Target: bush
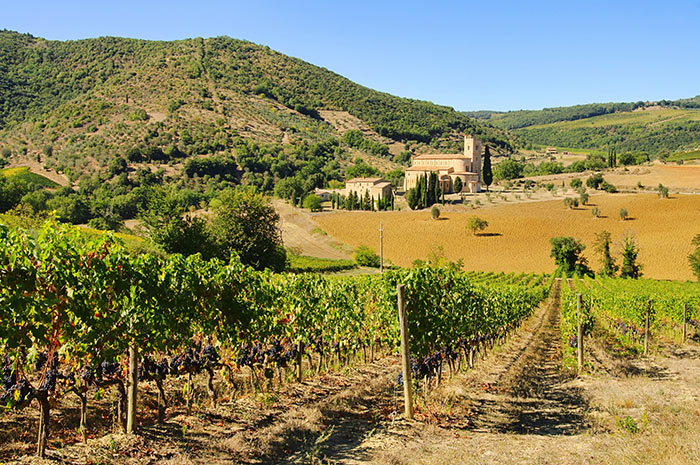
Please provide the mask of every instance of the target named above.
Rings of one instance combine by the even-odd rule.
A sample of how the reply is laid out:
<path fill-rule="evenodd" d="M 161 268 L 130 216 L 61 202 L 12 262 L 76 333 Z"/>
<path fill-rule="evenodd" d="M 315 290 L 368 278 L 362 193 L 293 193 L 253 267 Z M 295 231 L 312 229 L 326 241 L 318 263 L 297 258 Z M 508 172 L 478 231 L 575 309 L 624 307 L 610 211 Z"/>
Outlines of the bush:
<path fill-rule="evenodd" d="M 319 212 L 323 210 L 322 205 L 320 197 L 314 194 L 310 194 L 305 197 L 303 202 L 303 206 L 308 209 L 312 212 Z"/>
<path fill-rule="evenodd" d="M 570 181 L 570 186 L 575 189 L 582 187 L 582 180 L 578 178 L 575 178 Z"/>
<path fill-rule="evenodd" d="M 579 204 L 579 203 L 578 199 L 574 198 L 565 198 L 564 200 L 564 204 L 567 208 L 572 209 L 577 208 Z"/>
<path fill-rule="evenodd" d="M 598 173 L 591 175 L 586 181 L 586 186 L 593 189 L 599 189 L 604 180 L 602 174 Z"/>
<path fill-rule="evenodd" d="M 147 112 L 143 109 L 138 108 L 140 109 L 136 109 L 129 114 L 128 118 L 133 121 L 145 121 L 149 119 L 149 116 Z"/>
<path fill-rule="evenodd" d="M 467 229 L 471 231 L 473 235 L 477 236 L 477 231 L 481 231 L 485 230 L 488 226 L 488 222 L 485 220 L 476 216 L 469 217 L 467 224 Z"/>
<path fill-rule="evenodd" d="M 620 277 L 627 278 L 638 279 L 642 274 L 642 267 L 637 262 L 639 250 L 633 237 L 628 236 L 625 239 L 623 246 L 623 263 L 620 270 Z"/>
<path fill-rule="evenodd" d="M 436 220 L 437 219 L 440 217 L 440 212 L 439 208 L 435 205 L 434 205 L 431 210 L 431 215 L 432 219 Z"/>
<path fill-rule="evenodd" d="M 624 221 L 627 219 L 628 215 L 628 210 L 625 208 L 621 208 L 619 211 L 619 216 L 622 221 Z"/>
<path fill-rule="evenodd" d="M 454 192 L 457 193 L 461 193 L 463 188 L 463 184 L 462 183 L 461 178 L 456 178 L 454 184 Z"/>
<path fill-rule="evenodd" d="M 368 247 L 363 245 L 358 247 L 355 251 L 354 258 L 358 265 L 363 266 L 378 268 L 380 265 L 380 258 L 373 250 Z"/>
<path fill-rule="evenodd" d="M 494 167 L 493 171 L 494 179 L 497 180 L 509 180 L 523 177 L 524 163 L 509 159 L 506 159 Z"/>
<path fill-rule="evenodd" d="M 586 205 L 588 202 L 589 198 L 589 194 L 584 191 L 580 193 L 580 201 L 581 205 Z"/>
<path fill-rule="evenodd" d="M 554 237 L 549 240 L 552 247 L 550 256 L 555 259 L 555 263 L 560 271 L 568 277 L 574 274 L 583 275 L 593 275 L 588 265 L 586 258 L 581 255 L 586 246 L 572 237 Z"/>
<path fill-rule="evenodd" d="M 601 189 L 609 193 L 614 193 L 618 192 L 617 188 L 613 185 L 604 180 L 603 181 L 600 185 L 600 189 Z"/>
<path fill-rule="evenodd" d="M 691 243 L 696 249 L 689 256 L 689 261 L 693 272 L 700 282 L 700 233 L 693 238 Z"/>
<path fill-rule="evenodd" d="M 668 198 L 669 194 L 669 189 L 661 184 L 659 184 L 657 189 L 659 194 L 659 197 L 662 198 Z"/>

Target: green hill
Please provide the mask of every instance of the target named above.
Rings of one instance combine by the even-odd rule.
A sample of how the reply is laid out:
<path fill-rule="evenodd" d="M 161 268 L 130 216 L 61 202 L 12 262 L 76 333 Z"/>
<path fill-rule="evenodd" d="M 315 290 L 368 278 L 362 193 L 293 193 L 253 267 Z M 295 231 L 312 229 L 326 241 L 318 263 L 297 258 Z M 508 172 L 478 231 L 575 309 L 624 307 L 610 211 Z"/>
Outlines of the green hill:
<path fill-rule="evenodd" d="M 613 147 L 622 152 L 645 152 L 655 155 L 693 151 L 700 147 L 700 96 L 672 101 L 592 104 L 553 108 L 534 111 L 525 110 L 508 112 L 494 112 L 484 111 L 464 114 L 514 132 L 524 146 L 552 146 L 603 151 Z"/>
<path fill-rule="evenodd" d="M 9 31 L 0 31 L 0 144 L 6 153 L 37 156 L 56 168 L 67 170 L 75 178 L 105 167 L 114 156 L 131 154 L 133 161 L 176 162 L 185 157 L 235 151 L 242 140 L 261 144 L 316 143 L 340 136 L 331 125 L 321 119 L 318 111 L 328 109 L 345 111 L 359 119 L 388 141 L 416 141 L 437 146 L 454 143 L 462 132 L 474 133 L 502 148 L 509 148 L 509 141 L 503 131 L 475 121 L 450 108 L 422 101 L 401 98 L 366 88 L 330 71 L 249 42 L 223 37 L 165 42 L 114 38 L 108 37 L 67 42 L 51 41 Z M 281 174 L 269 172 L 270 177 L 279 178 Z M 265 150 L 275 157 L 275 149 Z"/>

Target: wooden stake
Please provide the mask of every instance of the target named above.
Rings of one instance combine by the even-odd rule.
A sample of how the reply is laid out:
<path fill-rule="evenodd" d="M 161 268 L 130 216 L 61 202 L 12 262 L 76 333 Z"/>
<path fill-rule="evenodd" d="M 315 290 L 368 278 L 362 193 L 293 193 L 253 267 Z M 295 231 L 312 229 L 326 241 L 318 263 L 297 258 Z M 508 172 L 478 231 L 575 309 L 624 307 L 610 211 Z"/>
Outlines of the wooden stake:
<path fill-rule="evenodd" d="M 583 370 L 583 340 L 582 319 L 581 314 L 582 298 L 582 294 L 578 292 L 577 297 L 577 352 L 578 372 L 580 376 Z"/>
<path fill-rule="evenodd" d="M 45 393 L 40 393 L 37 399 L 40 405 L 39 429 L 38 433 L 37 450 L 37 456 L 44 459 L 46 455 L 46 448 L 48 440 L 50 416 L 49 414 L 50 408 L 48 397 Z"/>
<path fill-rule="evenodd" d="M 648 302 L 645 321 L 645 325 L 644 346 L 644 356 L 648 355 L 649 330 L 650 324 L 650 316 L 651 300 L 648 301 Z"/>
<path fill-rule="evenodd" d="M 380 226 L 379 230 L 380 234 L 380 273 L 383 273 L 384 269 L 383 262 L 383 232 L 384 230 L 382 222 L 380 222 Z"/>
<path fill-rule="evenodd" d="M 682 343 L 685 344 L 686 340 L 687 332 L 687 328 L 686 323 L 687 325 L 687 303 L 684 303 L 683 308 L 683 316 L 682 337 Z"/>
<path fill-rule="evenodd" d="M 301 383 L 303 378 L 302 363 L 303 363 L 302 354 L 303 344 L 300 340 L 298 343 L 297 350 L 297 382 Z"/>
<path fill-rule="evenodd" d="M 128 384 L 128 399 L 126 432 L 128 434 L 134 434 L 136 427 L 136 415 L 137 393 L 137 385 L 138 381 L 137 372 L 138 349 L 135 343 L 132 341 L 129 348 L 129 361 Z"/>
<path fill-rule="evenodd" d="M 409 347 L 408 336 L 409 338 L 404 297 L 404 284 L 397 284 L 397 300 L 401 337 L 401 347 L 404 390 L 405 410 L 405 417 L 408 419 L 413 419 L 414 413 L 413 407 L 410 359 Z"/>

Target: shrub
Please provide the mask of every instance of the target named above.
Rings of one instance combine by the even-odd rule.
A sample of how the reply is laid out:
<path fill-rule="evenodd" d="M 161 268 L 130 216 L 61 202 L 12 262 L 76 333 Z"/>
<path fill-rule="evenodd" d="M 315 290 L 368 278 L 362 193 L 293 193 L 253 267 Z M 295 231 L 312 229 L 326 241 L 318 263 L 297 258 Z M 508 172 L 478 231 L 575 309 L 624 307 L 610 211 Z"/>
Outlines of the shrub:
<path fill-rule="evenodd" d="M 598 207 L 594 207 L 592 210 L 592 214 L 594 218 L 599 218 L 600 216 L 600 211 Z"/>
<path fill-rule="evenodd" d="M 621 208 L 619 211 L 619 216 L 622 221 L 624 221 L 627 219 L 628 215 L 628 210 L 625 208 Z"/>
<path fill-rule="evenodd" d="M 524 163 L 519 162 L 511 159 L 507 159 L 496 165 L 493 169 L 493 173 L 494 179 L 499 180 L 509 180 L 523 177 Z"/>
<path fill-rule="evenodd" d="M 467 224 L 467 229 L 471 231 L 473 235 L 477 236 L 477 231 L 481 231 L 485 230 L 488 226 L 488 222 L 485 220 L 476 216 L 469 217 Z"/>
<path fill-rule="evenodd" d="M 380 258 L 373 250 L 366 246 L 363 245 L 358 247 L 355 251 L 354 258 L 358 265 L 363 266 L 378 268 L 380 265 Z"/>
<path fill-rule="evenodd" d="M 570 186 L 575 189 L 582 187 L 582 180 L 578 178 L 575 178 L 570 181 Z"/>
<path fill-rule="evenodd" d="M 589 199 L 589 194 L 585 192 L 581 192 L 580 195 L 580 201 L 581 205 L 586 205 Z"/>
<path fill-rule="evenodd" d="M 149 119 L 149 116 L 147 112 L 143 109 L 138 108 L 131 112 L 128 116 L 129 119 L 133 121 L 145 121 Z"/>
<path fill-rule="evenodd" d="M 593 189 L 599 189 L 604 180 L 602 174 L 598 173 L 591 175 L 586 181 L 586 186 Z"/>
<path fill-rule="evenodd" d="M 693 238 L 691 243 L 696 249 L 689 256 L 689 261 L 693 272 L 700 282 L 700 233 Z"/>
<path fill-rule="evenodd" d="M 613 185 L 604 180 L 603 181 L 600 185 L 600 189 L 601 189 L 609 193 L 614 193 L 618 192 L 617 188 Z"/>
<path fill-rule="evenodd" d="M 435 205 L 434 205 L 431 210 L 431 215 L 432 219 L 436 220 L 437 219 L 440 217 L 440 212 L 439 208 Z"/>
<path fill-rule="evenodd" d="M 661 184 L 659 184 L 657 189 L 659 194 L 659 197 L 662 198 L 668 198 L 669 194 L 669 189 Z"/>
<path fill-rule="evenodd" d="M 308 209 L 312 212 L 318 212 L 322 211 L 322 203 L 320 197 L 314 194 L 310 194 L 305 197 L 303 203 L 303 207 Z"/>
<path fill-rule="evenodd" d="M 641 269 L 643 268 L 636 261 L 638 256 L 639 250 L 633 237 L 629 236 L 625 239 L 623 246 L 623 262 L 620 271 L 620 276 L 624 278 L 629 278 L 636 279 L 642 275 Z"/>
<path fill-rule="evenodd" d="M 463 184 L 462 183 L 461 178 L 456 178 L 454 184 L 454 192 L 457 193 L 461 193 L 463 188 Z"/>
<path fill-rule="evenodd" d="M 555 263 L 558 267 L 558 270 L 568 276 L 575 274 L 584 275 L 593 275 L 588 265 L 586 258 L 581 255 L 586 246 L 572 237 L 554 237 L 549 240 L 552 247 L 550 256 L 555 259 Z"/>

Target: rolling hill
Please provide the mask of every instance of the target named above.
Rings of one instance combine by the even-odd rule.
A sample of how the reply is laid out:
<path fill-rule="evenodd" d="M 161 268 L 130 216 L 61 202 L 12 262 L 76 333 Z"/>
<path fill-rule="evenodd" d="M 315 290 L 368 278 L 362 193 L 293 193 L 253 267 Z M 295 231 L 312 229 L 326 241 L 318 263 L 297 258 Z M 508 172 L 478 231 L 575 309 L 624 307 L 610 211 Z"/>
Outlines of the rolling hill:
<path fill-rule="evenodd" d="M 511 146 L 506 132 L 474 120 L 450 108 L 418 100 L 405 99 L 368 89 L 332 72 L 249 42 L 223 37 L 162 42 L 106 37 L 68 42 L 52 41 L 10 31 L 0 31 L 0 148 L 4 157 L 37 158 L 49 167 L 65 172 L 74 180 L 105 169 L 116 156 L 125 156 L 130 164 L 149 163 L 177 165 L 187 158 L 208 156 L 221 153 L 266 158 L 265 169 L 238 161 L 250 179 L 269 177 L 266 187 L 298 170 L 286 166 L 288 160 L 297 165 L 302 164 L 305 150 L 293 150 L 285 147 L 323 143 L 343 135 L 320 115 L 325 111 L 344 112 L 373 130 L 369 136 L 386 145 L 396 141 L 447 147 L 457 146 L 461 132 L 473 133 L 508 151 Z M 345 159 L 331 142 L 323 164 L 340 163 Z M 274 164 L 285 166 L 274 170 Z"/>
<path fill-rule="evenodd" d="M 519 138 L 523 146 L 551 146 L 604 151 L 613 146 L 620 152 L 645 152 L 651 155 L 661 156 L 691 152 L 700 148 L 700 96 L 672 101 L 592 104 L 543 109 L 538 111 L 489 112 L 485 111 L 466 113 L 467 115 L 511 131 Z"/>

